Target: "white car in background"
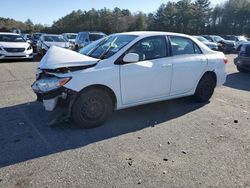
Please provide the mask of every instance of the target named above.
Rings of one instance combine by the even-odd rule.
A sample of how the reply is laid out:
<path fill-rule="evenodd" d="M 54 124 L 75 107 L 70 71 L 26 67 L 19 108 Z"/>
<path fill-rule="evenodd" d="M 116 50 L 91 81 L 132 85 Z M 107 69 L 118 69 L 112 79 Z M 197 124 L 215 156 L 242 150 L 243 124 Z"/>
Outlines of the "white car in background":
<path fill-rule="evenodd" d="M 43 101 L 46 110 L 53 110 L 58 102 L 65 103 L 68 109 L 67 115 L 73 119 L 76 124 L 85 128 L 90 128 L 98 126 L 106 121 L 113 111 L 143 104 L 183 97 L 186 96 L 193 96 L 196 101 L 205 102 L 209 100 L 213 94 L 215 87 L 224 84 L 226 77 L 225 64 L 228 62 L 223 53 L 214 51 L 210 49 L 198 40 L 190 36 L 182 34 L 163 32 L 127 32 L 129 33 L 114 34 L 98 40 L 84 47 L 79 53 L 61 48 L 56 47 L 52 47 L 43 58 L 38 66 L 36 74 L 37 79 L 32 86 L 33 90 L 37 95 L 39 101 Z"/>
<path fill-rule="evenodd" d="M 70 43 L 64 39 L 62 35 L 45 34 L 41 35 L 37 43 L 37 53 L 42 56 L 44 56 L 51 46 L 55 46 L 68 49 L 70 48 Z"/>
<path fill-rule="evenodd" d="M 23 37 L 18 34 L 12 33 L 0 32 L 0 59 L 33 59 L 33 50 L 31 46 Z"/>
<path fill-rule="evenodd" d="M 75 43 L 77 35 L 76 33 L 63 33 L 62 35 L 64 39 L 70 43 L 70 49 L 72 49 L 72 51 L 75 47 Z"/>

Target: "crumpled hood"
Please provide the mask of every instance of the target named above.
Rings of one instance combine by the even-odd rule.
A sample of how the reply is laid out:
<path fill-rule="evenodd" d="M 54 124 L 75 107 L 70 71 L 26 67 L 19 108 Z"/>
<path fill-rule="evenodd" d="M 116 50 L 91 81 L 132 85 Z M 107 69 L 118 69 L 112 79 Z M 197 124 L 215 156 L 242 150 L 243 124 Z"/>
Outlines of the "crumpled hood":
<path fill-rule="evenodd" d="M 71 50 L 66 49 L 54 46 L 52 46 L 47 52 L 45 56 L 43 57 L 38 66 L 38 68 L 43 69 L 54 69 L 67 67 L 86 66 L 92 65 L 97 63 L 100 60 L 98 59 L 89 57 L 73 51 Z"/>

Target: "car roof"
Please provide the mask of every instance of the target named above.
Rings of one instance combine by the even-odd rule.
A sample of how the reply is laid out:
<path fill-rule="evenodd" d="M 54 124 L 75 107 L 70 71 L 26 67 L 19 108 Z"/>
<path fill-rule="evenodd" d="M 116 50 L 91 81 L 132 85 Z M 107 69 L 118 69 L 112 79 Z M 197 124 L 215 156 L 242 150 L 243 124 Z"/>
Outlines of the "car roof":
<path fill-rule="evenodd" d="M 1 34 L 5 35 L 3 34 L 7 35 L 5 34 L 12 35 L 20 35 L 20 34 L 8 32 L 0 32 L 0 36 Z"/>
<path fill-rule="evenodd" d="M 77 33 L 62 33 L 62 35 L 65 34 L 77 35 Z"/>
<path fill-rule="evenodd" d="M 106 34 L 102 32 L 92 31 L 81 31 L 83 32 L 78 32 L 78 34 L 88 33 L 89 34 L 97 34 L 106 35 Z"/>
<path fill-rule="evenodd" d="M 157 35 L 161 35 L 165 36 L 166 35 L 171 36 L 175 35 L 173 36 L 177 36 L 190 37 L 190 35 L 183 34 L 179 33 L 169 32 L 151 31 L 134 31 L 132 32 L 117 33 L 115 34 L 128 35 L 134 35 L 142 37 L 148 37 Z"/>

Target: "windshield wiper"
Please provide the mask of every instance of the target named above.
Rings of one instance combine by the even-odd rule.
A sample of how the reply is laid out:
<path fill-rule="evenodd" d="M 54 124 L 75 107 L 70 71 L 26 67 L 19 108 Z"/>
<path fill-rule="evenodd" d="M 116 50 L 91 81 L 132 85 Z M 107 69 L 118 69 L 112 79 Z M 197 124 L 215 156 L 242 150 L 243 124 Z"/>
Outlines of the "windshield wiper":
<path fill-rule="evenodd" d="M 108 39 L 104 40 L 101 42 L 87 54 L 85 55 L 92 57 L 91 55 L 103 44 L 108 40 L 110 39 L 106 38 Z"/>
<path fill-rule="evenodd" d="M 114 41 L 110 43 L 108 47 L 98 58 L 98 59 L 102 59 L 105 55 L 107 55 L 111 48 L 113 44 L 116 40 L 114 40 Z"/>

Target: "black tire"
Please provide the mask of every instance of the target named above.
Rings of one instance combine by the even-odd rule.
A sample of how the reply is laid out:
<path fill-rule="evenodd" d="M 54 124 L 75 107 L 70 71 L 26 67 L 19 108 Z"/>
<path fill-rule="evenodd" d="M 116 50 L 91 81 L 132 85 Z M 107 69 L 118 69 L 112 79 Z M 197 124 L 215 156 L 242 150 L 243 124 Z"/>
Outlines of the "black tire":
<path fill-rule="evenodd" d="M 242 45 L 240 45 L 239 47 L 238 45 L 237 51 L 239 52 L 241 48 Z"/>
<path fill-rule="evenodd" d="M 46 50 L 44 49 L 42 49 L 42 55 L 41 53 L 42 58 L 46 53 Z"/>
<path fill-rule="evenodd" d="M 198 102 L 205 102 L 209 101 L 209 100 L 212 96 L 213 95 L 216 84 L 216 81 L 213 75 L 209 74 L 207 74 L 203 76 L 199 83 L 197 87 L 194 95 L 194 99 Z"/>
<path fill-rule="evenodd" d="M 79 50 L 79 46 L 77 44 L 74 49 L 77 53 Z"/>
<path fill-rule="evenodd" d="M 113 109 L 113 104 L 112 100 L 110 96 L 105 90 L 94 88 L 90 89 L 82 92 L 78 98 L 76 100 L 72 108 L 72 117 L 77 126 L 84 128 L 92 128 L 100 126 L 112 115 Z"/>
<path fill-rule="evenodd" d="M 236 66 L 238 71 L 242 73 L 246 73 L 249 72 L 245 69 L 239 66 Z"/>

